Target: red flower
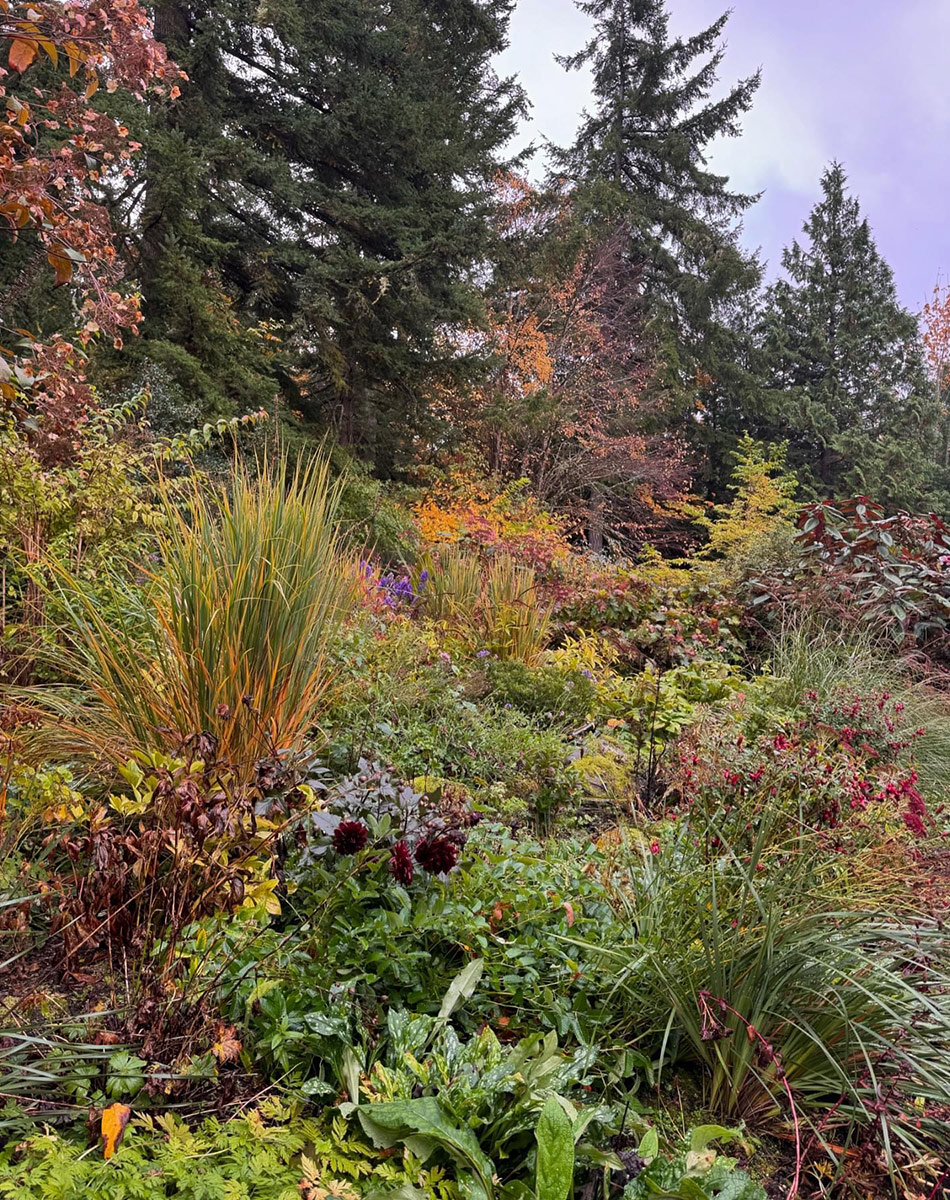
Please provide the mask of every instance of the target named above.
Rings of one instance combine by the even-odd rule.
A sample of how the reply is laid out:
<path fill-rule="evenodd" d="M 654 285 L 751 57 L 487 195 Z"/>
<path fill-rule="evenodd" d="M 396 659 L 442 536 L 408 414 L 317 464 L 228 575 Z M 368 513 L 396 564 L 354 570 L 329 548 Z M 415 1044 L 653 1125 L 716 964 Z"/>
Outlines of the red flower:
<path fill-rule="evenodd" d="M 655 855 L 660 853 L 661 848 L 658 840 L 654 839 L 650 846 L 651 853 Z"/>
<path fill-rule="evenodd" d="M 432 874 L 443 874 L 451 870 L 456 864 L 459 854 L 459 848 L 457 844 L 446 837 L 438 836 L 430 836 L 418 844 L 415 853 L 416 862 L 424 869 Z"/>
<path fill-rule="evenodd" d="M 410 851 L 405 841 L 400 840 L 393 845 L 389 865 L 389 869 L 395 881 L 405 886 L 411 883 L 414 872 Z"/>
<path fill-rule="evenodd" d="M 332 841 L 334 849 L 342 855 L 354 855 L 365 847 L 368 837 L 368 829 L 364 824 L 358 821 L 341 821 L 334 832 Z"/>

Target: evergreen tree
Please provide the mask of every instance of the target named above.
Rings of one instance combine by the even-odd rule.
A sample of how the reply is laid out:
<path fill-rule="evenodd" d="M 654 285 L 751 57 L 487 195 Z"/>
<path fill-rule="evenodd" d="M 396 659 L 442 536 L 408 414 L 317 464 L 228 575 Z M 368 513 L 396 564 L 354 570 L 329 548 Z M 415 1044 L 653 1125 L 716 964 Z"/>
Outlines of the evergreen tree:
<path fill-rule="evenodd" d="M 731 191 L 728 179 L 709 169 L 706 152 L 714 138 L 738 135 L 740 119 L 750 106 L 759 82 L 758 74 L 739 83 L 719 99 L 711 99 L 725 52 L 720 43 L 728 13 L 692 38 L 672 37 L 664 0 L 583 0 L 577 6 L 594 20 L 594 37 L 577 55 L 561 60 L 569 70 L 589 66 L 593 74 L 595 111 L 585 114 L 573 147 L 558 154 L 558 168 L 589 194 L 591 207 L 604 222 L 624 228 L 627 241 L 625 288 L 636 288 L 640 296 L 642 338 L 630 352 L 655 365 L 654 383 L 667 399 L 666 419 L 681 423 L 686 416 L 691 437 L 707 454 L 711 484 L 727 482 L 730 452 L 743 431 L 742 408 L 751 379 L 746 368 L 747 326 L 741 319 L 761 279 L 761 266 L 738 247 L 738 221 L 756 197 Z"/>
<path fill-rule="evenodd" d="M 247 328 L 272 321 L 285 341 L 273 365 L 288 364 L 279 381 L 308 419 L 337 426 L 345 440 L 362 448 L 385 469 L 424 420 L 427 388 L 470 369 L 441 334 L 448 327 L 478 322 L 482 309 L 472 270 L 488 251 L 492 182 L 524 102 L 519 86 L 494 74 L 490 59 L 503 48 L 513 0 L 328 0 L 316 5 L 307 0 L 158 0 L 155 24 L 191 80 L 171 121 L 151 130 L 143 200 L 131 213 L 146 304 L 146 334 L 162 340 L 172 363 L 213 379 L 240 371 L 247 360 Z"/>
<path fill-rule="evenodd" d="M 832 164 L 821 180 L 823 196 L 804 227 L 807 243 L 794 242 L 782 255 L 786 277 L 769 290 L 763 328 L 769 410 L 762 430 L 789 440 L 789 463 L 819 496 L 869 495 L 890 506 L 924 506 L 934 455 L 938 413 L 928 380 L 917 320 L 899 301 L 891 269 L 878 252 L 867 219 L 862 216 L 858 199 L 848 194 L 846 174 L 840 164 Z"/>

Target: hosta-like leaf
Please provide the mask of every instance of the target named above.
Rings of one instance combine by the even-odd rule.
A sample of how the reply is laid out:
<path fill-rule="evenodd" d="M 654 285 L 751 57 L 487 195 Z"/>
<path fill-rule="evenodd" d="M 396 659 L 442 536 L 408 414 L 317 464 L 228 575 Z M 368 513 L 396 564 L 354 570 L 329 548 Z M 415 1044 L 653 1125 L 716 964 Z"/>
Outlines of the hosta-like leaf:
<path fill-rule="evenodd" d="M 540 1116 L 536 1130 L 537 1151 L 536 1190 L 537 1200 L 567 1200 L 572 1188 L 575 1152 L 572 1122 L 556 1097 L 551 1095 L 546 1102 Z"/>
<path fill-rule="evenodd" d="M 438 1101 L 431 1096 L 416 1099 L 388 1101 L 382 1103 L 362 1105 L 356 1110 L 366 1135 L 380 1148 L 390 1148 L 399 1143 L 406 1145 L 421 1161 L 425 1161 L 438 1146 L 457 1161 L 473 1169 L 488 1196 L 492 1194 L 493 1163 L 483 1152 L 471 1130 L 460 1128 L 453 1124 Z"/>

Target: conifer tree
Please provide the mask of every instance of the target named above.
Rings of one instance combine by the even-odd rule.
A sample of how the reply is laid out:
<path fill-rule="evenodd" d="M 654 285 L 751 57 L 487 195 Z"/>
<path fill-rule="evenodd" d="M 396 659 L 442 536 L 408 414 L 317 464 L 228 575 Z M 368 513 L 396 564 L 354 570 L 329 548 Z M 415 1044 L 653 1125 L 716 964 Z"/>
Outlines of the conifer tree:
<path fill-rule="evenodd" d="M 558 155 L 557 167 L 589 196 L 589 205 L 603 222 L 626 230 L 627 288 L 636 287 L 640 295 L 642 340 L 632 352 L 656 365 L 653 383 L 667 399 L 666 419 L 678 423 L 688 416 L 692 439 L 710 456 L 710 481 L 727 480 L 730 450 L 743 432 L 742 405 L 751 379 L 743 363 L 749 349 L 741 317 L 762 276 L 758 262 L 738 245 L 738 221 L 756 197 L 732 191 L 727 178 L 709 169 L 707 151 L 714 138 L 737 135 L 759 83 L 758 74 L 741 81 L 719 99 L 712 98 L 725 52 L 720 42 L 729 14 L 692 37 L 672 37 L 665 0 L 579 0 L 578 7 L 594 21 L 594 37 L 580 52 L 561 61 L 569 70 L 587 66 L 593 71 L 594 109 L 584 117 L 574 145 Z"/>
<path fill-rule="evenodd" d="M 524 103 L 518 84 L 495 76 L 490 59 L 504 47 L 513 0 L 321 0 L 221 0 L 158 0 L 155 25 L 190 76 L 178 114 L 151 132 L 143 201 L 131 215 L 146 303 L 146 331 L 164 340 L 169 358 L 189 359 L 195 374 L 240 369 L 241 334 L 259 322 L 273 322 L 283 340 L 281 384 L 308 418 L 330 425 L 386 469 L 425 418 L 427 390 L 436 382 L 467 371 L 442 330 L 481 319 L 481 301 L 471 273 L 487 251 L 493 179 Z"/>
<path fill-rule="evenodd" d="M 789 440 L 789 462 L 816 494 L 830 497 L 866 494 L 890 506 L 918 507 L 926 504 L 933 463 L 938 413 L 927 375 L 916 317 L 900 304 L 891 269 L 879 253 L 858 200 L 848 193 L 844 167 L 834 163 L 821 178 L 822 196 L 804 227 L 805 243 L 794 242 L 783 254 L 785 276 L 769 290 L 764 320 L 764 346 L 771 410 L 764 429 Z"/>

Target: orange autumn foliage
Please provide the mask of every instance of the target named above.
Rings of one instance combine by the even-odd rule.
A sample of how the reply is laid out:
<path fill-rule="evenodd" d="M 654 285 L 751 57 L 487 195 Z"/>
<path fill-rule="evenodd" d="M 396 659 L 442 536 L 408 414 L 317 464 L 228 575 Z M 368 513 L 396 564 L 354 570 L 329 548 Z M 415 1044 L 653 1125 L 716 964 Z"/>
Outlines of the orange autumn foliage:
<path fill-rule="evenodd" d="M 508 176 L 498 182 L 498 234 L 509 245 L 510 263 L 489 288 L 488 328 L 467 334 L 464 348 L 489 355 L 492 367 L 482 385 L 464 397 L 446 397 L 444 415 L 469 445 L 479 446 L 488 475 L 504 479 L 527 479 L 540 503 L 565 514 L 574 524 L 588 524 L 592 499 L 610 495 L 616 524 L 621 508 L 648 494 L 661 501 L 679 495 L 685 482 L 684 453 L 672 440 L 649 437 L 645 391 L 653 364 L 642 333 L 638 282 L 625 261 L 623 229 L 597 239 L 576 232 L 568 196 L 543 197 L 522 180 Z"/>
<path fill-rule="evenodd" d="M 103 1143 L 103 1158 L 108 1159 L 113 1157 L 121 1141 L 131 1115 L 131 1109 L 126 1105 L 119 1103 L 115 1103 L 104 1109 L 101 1120 L 101 1136 Z"/>
<path fill-rule="evenodd" d="M 571 553 L 565 521 L 544 510 L 526 488 L 526 481 L 519 481 L 500 489 L 458 471 L 446 481 L 432 490 L 412 508 L 422 544 L 428 548 L 466 542 L 488 551 L 508 554 L 519 563 L 542 569 L 564 559 Z"/>
<path fill-rule="evenodd" d="M 70 339 L 63 330 L 43 337 L 3 325 L 0 357 L 0 410 L 22 424 L 44 462 L 59 462 L 72 456 L 77 431 L 95 398 L 84 376 L 84 347 L 97 336 L 109 337 L 118 347 L 125 331 L 136 332 L 141 318 L 137 296 L 121 288 L 122 266 L 107 211 L 96 190 L 104 179 L 130 177 L 132 156 L 141 149 L 126 126 L 93 100 L 101 86 L 104 94 L 122 90 L 141 105 L 176 99 L 181 74 L 154 37 L 150 16 L 137 0 L 0 0 L 0 85 L 0 244 L 25 243 L 31 252 L 26 266 L 0 299 L 0 306 L 8 312 L 18 291 L 28 284 L 35 262 L 49 267 L 55 286 L 70 286 L 75 294 L 76 332 Z"/>

